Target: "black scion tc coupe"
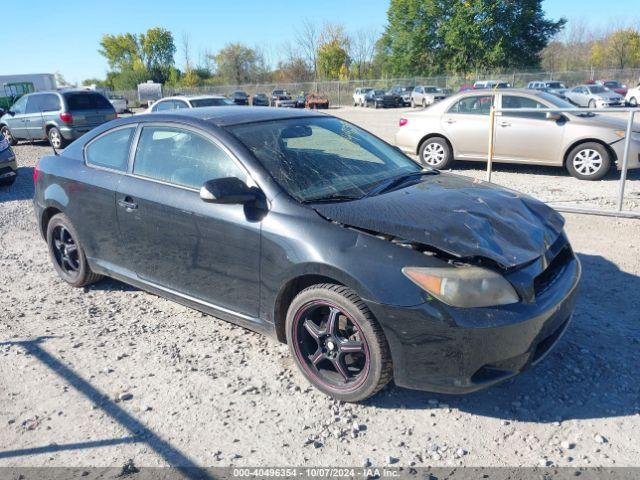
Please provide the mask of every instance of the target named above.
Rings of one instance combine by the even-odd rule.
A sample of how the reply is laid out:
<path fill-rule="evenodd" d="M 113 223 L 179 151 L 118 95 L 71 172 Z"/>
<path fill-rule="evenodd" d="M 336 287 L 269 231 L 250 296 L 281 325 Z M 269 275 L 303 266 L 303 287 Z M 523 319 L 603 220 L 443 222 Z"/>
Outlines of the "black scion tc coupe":
<path fill-rule="evenodd" d="M 270 334 L 288 345 L 302 373 L 317 389 L 344 401 L 360 401 L 376 393 L 392 379 L 402 387 L 449 393 L 470 392 L 506 380 L 541 360 L 567 328 L 574 308 L 581 267 L 563 231 L 563 218 L 540 201 L 488 183 L 424 169 L 386 142 L 343 120 L 315 112 L 277 109 L 216 107 L 117 119 L 86 134 L 58 155 L 42 157 L 35 171 L 35 214 L 56 271 L 69 284 L 79 287 L 109 276 L 250 329 Z"/>

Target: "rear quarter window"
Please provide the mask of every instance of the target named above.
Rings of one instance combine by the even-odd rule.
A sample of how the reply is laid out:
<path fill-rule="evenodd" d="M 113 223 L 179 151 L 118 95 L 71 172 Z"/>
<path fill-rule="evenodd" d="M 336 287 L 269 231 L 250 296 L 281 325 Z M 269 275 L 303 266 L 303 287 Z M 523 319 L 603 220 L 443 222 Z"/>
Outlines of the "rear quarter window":
<path fill-rule="evenodd" d="M 113 109 L 113 107 L 109 101 L 103 95 L 96 93 L 87 93 L 81 92 L 79 93 L 65 94 L 65 98 L 68 110 L 72 111 L 87 110 Z"/>
<path fill-rule="evenodd" d="M 131 142 L 136 127 L 132 126 L 113 130 L 99 137 L 88 144 L 85 150 L 85 156 L 86 162 L 90 165 L 116 170 L 124 172 L 127 168 Z"/>

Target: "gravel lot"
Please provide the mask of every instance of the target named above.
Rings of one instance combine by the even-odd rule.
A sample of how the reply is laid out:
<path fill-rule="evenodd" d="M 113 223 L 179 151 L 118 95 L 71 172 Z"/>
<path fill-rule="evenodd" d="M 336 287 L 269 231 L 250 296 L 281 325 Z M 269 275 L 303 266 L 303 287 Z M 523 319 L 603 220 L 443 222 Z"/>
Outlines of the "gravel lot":
<path fill-rule="evenodd" d="M 72 289 L 57 279 L 37 232 L 30 200 L 33 192 L 31 173 L 36 158 L 51 151 L 45 144 L 16 146 L 21 175 L 14 187 L 0 190 L 0 466 L 122 466 L 131 458 L 136 466 L 177 465 L 226 466 L 276 465 L 287 466 L 381 465 L 408 466 L 540 466 L 640 466 L 640 384 L 638 374 L 640 343 L 640 276 L 640 221 L 567 214 L 567 231 L 584 267 L 582 291 L 574 320 L 563 339 L 542 364 L 504 385 L 466 396 L 444 396 L 389 387 L 365 404 L 340 404 L 312 389 L 296 370 L 284 345 L 112 280 L 104 280 L 85 290 Z M 495 181 L 545 199 L 606 203 L 616 190 L 615 174 L 601 182 L 580 182 L 553 168 L 496 166 Z M 391 140 L 402 110 L 380 112 L 348 108 L 331 111 Z M 459 173 L 481 178 L 483 165 L 461 164 Z M 627 192 L 640 192 L 640 176 L 634 172 Z M 629 205 L 640 203 L 629 194 Z"/>

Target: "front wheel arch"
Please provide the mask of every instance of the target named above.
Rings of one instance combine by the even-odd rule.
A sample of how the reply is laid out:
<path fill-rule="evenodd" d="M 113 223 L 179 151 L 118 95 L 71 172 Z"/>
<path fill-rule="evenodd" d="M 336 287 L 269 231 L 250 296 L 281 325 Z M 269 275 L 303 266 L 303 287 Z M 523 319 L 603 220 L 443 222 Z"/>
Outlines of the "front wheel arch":
<path fill-rule="evenodd" d="M 454 159 L 455 157 L 455 152 L 452 144 L 448 137 L 441 133 L 429 133 L 422 138 L 418 143 L 414 153 L 416 155 L 418 155 L 423 143 L 431 138 L 435 137 L 439 137 L 444 139 L 447 143 L 452 153 Z"/>
<path fill-rule="evenodd" d="M 612 164 L 618 164 L 618 159 L 614 149 L 610 145 L 603 141 L 599 139 L 589 138 L 584 138 L 576 141 L 567 147 L 564 152 L 563 157 L 563 165 L 566 170 L 567 166 L 567 163 L 569 159 L 569 155 L 573 149 L 582 144 L 587 143 L 597 143 L 603 146 L 607 151 L 609 153 Z"/>

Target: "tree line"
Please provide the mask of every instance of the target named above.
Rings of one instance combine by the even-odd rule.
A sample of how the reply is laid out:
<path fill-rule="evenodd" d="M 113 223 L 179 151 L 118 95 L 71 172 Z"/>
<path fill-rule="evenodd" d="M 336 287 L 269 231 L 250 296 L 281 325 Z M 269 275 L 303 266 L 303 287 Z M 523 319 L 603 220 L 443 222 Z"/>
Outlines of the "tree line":
<path fill-rule="evenodd" d="M 389 77 L 429 76 L 444 74 L 468 75 L 476 71 L 542 68 L 555 71 L 585 68 L 590 65 L 623 68 L 640 66 L 640 34 L 637 28 L 627 27 L 596 35 L 577 22 L 568 26 L 565 18 L 555 20 L 545 17 L 541 0 L 513 0 L 502 2 L 491 0 L 390 0 L 386 25 L 381 33 L 368 29 L 350 32 L 340 23 L 304 20 L 296 27 L 294 39 L 278 47 L 275 53 L 264 47 L 253 47 L 240 42 L 230 42 L 217 52 L 203 51 L 194 59 L 188 34 L 183 34 L 180 42 L 182 62 L 176 65 L 177 42 L 171 31 L 161 28 L 152 28 L 143 33 L 107 34 L 101 39 L 99 53 L 107 59 L 109 70 L 105 79 L 86 79 L 85 84 L 95 83 L 119 90 L 134 89 L 137 84 L 150 80 L 174 87 L 193 87 L 207 85 L 237 85 L 251 83 L 282 83 L 327 80 L 367 79 Z"/>

